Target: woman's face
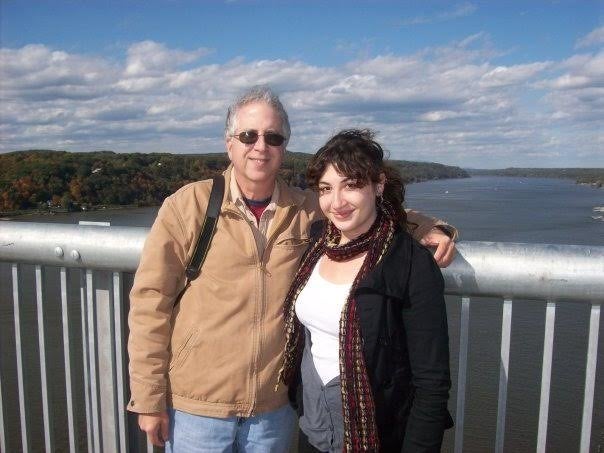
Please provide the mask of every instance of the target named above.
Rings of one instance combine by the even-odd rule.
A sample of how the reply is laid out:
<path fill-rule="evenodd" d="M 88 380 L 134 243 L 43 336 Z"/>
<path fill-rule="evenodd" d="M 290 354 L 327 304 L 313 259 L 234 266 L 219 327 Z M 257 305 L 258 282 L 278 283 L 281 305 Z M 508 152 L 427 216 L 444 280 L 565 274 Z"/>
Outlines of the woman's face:
<path fill-rule="evenodd" d="M 357 181 L 340 174 L 333 165 L 329 164 L 320 179 L 318 185 L 320 206 L 324 214 L 342 233 L 340 244 L 348 242 L 369 230 L 377 215 L 376 206 L 376 197 L 383 189 L 382 183 L 378 184 L 368 183 L 362 187 L 358 187 Z"/>

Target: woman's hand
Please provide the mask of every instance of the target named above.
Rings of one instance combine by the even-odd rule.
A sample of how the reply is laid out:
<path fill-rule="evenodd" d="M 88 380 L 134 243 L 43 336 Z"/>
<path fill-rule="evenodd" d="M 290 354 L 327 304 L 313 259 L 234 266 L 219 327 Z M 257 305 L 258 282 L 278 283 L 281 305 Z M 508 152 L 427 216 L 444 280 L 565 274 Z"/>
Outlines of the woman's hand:
<path fill-rule="evenodd" d="M 426 234 L 423 237 L 420 241 L 423 245 L 432 248 L 436 247 L 434 258 L 439 267 L 444 268 L 448 266 L 454 259 L 456 251 L 455 243 L 451 237 L 450 237 L 438 227 L 434 227 Z"/>
<path fill-rule="evenodd" d="M 164 446 L 165 442 L 168 438 L 169 434 L 169 419 L 167 411 L 162 412 L 146 414 L 139 414 L 138 419 L 139 428 L 146 433 L 148 439 L 153 445 L 160 446 Z"/>

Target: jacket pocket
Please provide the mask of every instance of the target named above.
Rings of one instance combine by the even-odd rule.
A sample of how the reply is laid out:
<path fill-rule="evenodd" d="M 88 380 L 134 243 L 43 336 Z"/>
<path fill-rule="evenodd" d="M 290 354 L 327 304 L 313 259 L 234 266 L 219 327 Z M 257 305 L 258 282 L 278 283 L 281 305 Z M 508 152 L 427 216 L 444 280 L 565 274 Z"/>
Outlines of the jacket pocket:
<path fill-rule="evenodd" d="M 185 337 L 183 342 L 178 348 L 172 355 L 169 366 L 169 371 L 179 367 L 183 364 L 190 352 L 193 346 L 198 335 L 198 328 L 191 328 Z"/>
<path fill-rule="evenodd" d="M 283 238 L 279 240 L 279 241 L 275 243 L 275 247 L 292 249 L 303 246 L 307 246 L 309 243 L 309 237 L 290 237 L 288 238 Z"/>

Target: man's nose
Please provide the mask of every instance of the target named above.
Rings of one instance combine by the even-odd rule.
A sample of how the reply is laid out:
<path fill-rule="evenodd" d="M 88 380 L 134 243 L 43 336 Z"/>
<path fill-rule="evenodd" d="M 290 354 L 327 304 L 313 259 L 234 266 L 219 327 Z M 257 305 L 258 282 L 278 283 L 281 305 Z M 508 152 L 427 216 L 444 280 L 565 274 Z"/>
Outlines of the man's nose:
<path fill-rule="evenodd" d="M 254 149 L 261 151 L 263 151 L 267 150 L 269 145 L 266 143 L 264 135 L 259 135 L 257 140 L 254 144 Z"/>

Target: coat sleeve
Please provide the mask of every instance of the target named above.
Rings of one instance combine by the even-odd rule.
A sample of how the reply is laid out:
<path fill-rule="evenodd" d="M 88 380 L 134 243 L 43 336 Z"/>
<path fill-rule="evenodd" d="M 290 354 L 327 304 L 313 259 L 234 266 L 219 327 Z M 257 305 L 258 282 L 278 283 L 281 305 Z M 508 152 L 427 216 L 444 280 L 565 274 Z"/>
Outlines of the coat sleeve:
<path fill-rule="evenodd" d="M 164 202 L 146 240 L 130 294 L 130 307 L 128 321 L 130 331 L 128 343 L 131 400 L 128 404 L 128 410 L 139 413 L 154 413 L 166 410 L 166 397 L 172 310 L 177 297 L 184 286 L 184 270 L 187 258 L 186 235 L 182 220 L 169 197 Z"/>
<path fill-rule="evenodd" d="M 450 385 L 448 330 L 444 293 L 444 282 L 440 271 L 429 252 L 422 247 L 413 247 L 408 285 L 408 302 L 403 309 L 403 320 L 411 370 L 411 376 L 414 395 L 406 427 L 402 452 L 439 452 L 445 430 L 453 424 L 447 409 Z"/>
<path fill-rule="evenodd" d="M 413 210 L 406 210 L 407 216 L 407 222 L 409 226 L 409 231 L 416 240 L 422 239 L 429 231 L 435 227 L 438 227 L 442 230 L 454 240 L 458 239 L 458 231 L 454 226 L 450 225 L 443 221 L 423 214 Z"/>

